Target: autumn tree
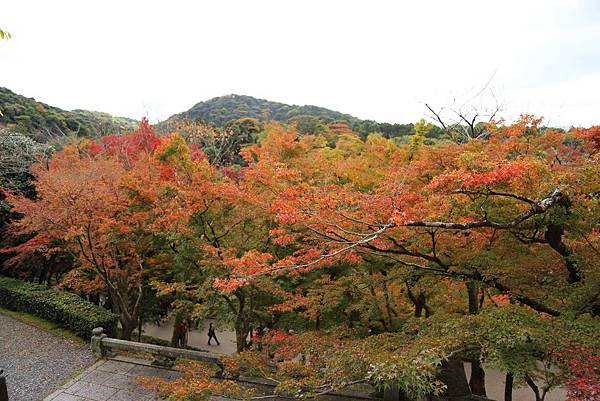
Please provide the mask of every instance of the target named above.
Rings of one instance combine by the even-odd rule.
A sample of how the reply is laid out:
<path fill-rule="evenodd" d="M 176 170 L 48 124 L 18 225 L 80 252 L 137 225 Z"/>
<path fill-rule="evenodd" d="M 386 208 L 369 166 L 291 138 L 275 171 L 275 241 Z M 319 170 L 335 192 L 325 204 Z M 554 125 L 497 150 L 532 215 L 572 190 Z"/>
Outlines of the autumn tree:
<path fill-rule="evenodd" d="M 240 151 L 242 147 L 255 143 L 259 134 L 262 130 L 262 124 L 259 120 L 252 118 L 241 118 L 236 120 L 231 121 L 222 128 L 218 128 L 202 120 L 174 119 L 163 123 L 163 131 L 168 132 L 178 132 L 185 140 L 189 146 L 194 147 L 205 153 L 210 163 L 217 167 L 234 165 L 244 163 L 240 156 Z"/>
<path fill-rule="evenodd" d="M 121 137 L 103 137 L 101 144 L 89 141 L 67 146 L 60 152 L 56 153 L 49 163 L 35 165 L 32 170 L 36 180 L 37 197 L 32 199 L 16 194 L 9 194 L 8 198 L 17 213 L 23 214 L 23 218 L 13 223 L 12 229 L 15 234 L 33 234 L 30 240 L 21 246 L 21 255 L 28 251 L 39 252 L 42 246 L 51 251 L 50 242 L 58 240 L 78 260 L 78 264 L 63 281 L 63 285 L 88 293 L 105 287 L 115 310 L 119 313 L 123 338 L 129 339 L 133 330 L 137 327 L 144 293 L 143 285 L 151 257 L 156 254 L 157 242 L 148 226 L 151 222 L 139 199 L 131 195 L 127 187 L 127 178 L 134 170 L 144 168 L 144 161 L 160 142 L 145 119 L 139 130 Z"/>
<path fill-rule="evenodd" d="M 149 282 L 163 296 L 176 299 L 174 306 L 195 317 L 220 316 L 235 328 L 239 355 L 227 363 L 230 374 L 258 374 L 274 380 L 280 394 L 320 396 L 341 388 L 366 383 L 415 398 L 457 390 L 456 382 L 467 384 L 462 363 L 471 362 L 470 392 L 485 395 L 485 367 L 504 370 L 517 385 L 528 385 L 540 400 L 552 386 L 567 384 L 576 398 L 594 394 L 594 355 L 600 347 L 597 336 L 600 290 L 599 262 L 598 129 L 551 130 L 540 128 L 541 120 L 527 116 L 512 125 L 486 124 L 485 133 L 430 145 L 424 138 L 433 127 L 424 121 L 415 124 L 415 134 L 410 143 L 400 144 L 375 133 L 363 140 L 345 124 L 329 127 L 333 139 L 319 133 L 299 135 L 294 125 L 266 124 L 260 142 L 238 148 L 243 168 L 228 170 L 224 151 L 210 155 L 208 148 L 186 143 L 185 132 L 157 138 L 145 121 L 136 133 L 78 144 L 58 153 L 47 166 L 39 165 L 33 170 L 39 182 L 39 199 L 29 200 L 11 194 L 11 201 L 24 216 L 17 229 L 61 239 L 80 262 L 68 283 L 107 287 L 118 304 L 125 332 L 138 320 L 144 285 Z M 179 397 L 250 396 L 229 382 L 217 386 L 209 380 L 211 370 L 192 366 L 179 382 L 158 384 L 165 393 Z M 211 144 L 231 143 L 216 135 Z M 569 372 L 573 364 L 583 367 L 577 375 Z M 203 139 L 206 127 L 196 131 Z"/>
<path fill-rule="evenodd" d="M 265 308 L 275 303 L 277 288 L 267 276 L 241 286 L 232 283 L 240 271 L 248 271 L 264 264 L 270 256 L 265 251 L 272 248 L 269 235 L 269 211 L 267 200 L 257 195 L 267 192 L 260 182 L 263 177 L 249 177 L 242 171 L 240 176 L 233 176 L 223 169 L 216 169 L 209 163 L 207 158 L 195 153 L 193 148 L 188 147 L 181 136 L 172 135 L 157 152 L 157 164 L 169 178 L 162 185 L 152 186 L 156 202 L 151 208 L 159 215 L 153 229 L 162 236 L 169 239 L 171 251 L 176 262 L 172 277 L 166 280 L 156 280 L 155 285 L 160 294 L 175 296 L 197 305 L 188 310 L 195 312 L 194 318 L 218 316 L 222 323 L 230 325 L 235 329 L 238 351 L 243 351 L 249 347 L 247 339 L 252 329 L 263 327 L 269 323 L 269 314 Z M 147 188 L 148 177 L 136 177 L 138 188 Z M 168 192 L 170 196 L 161 198 L 158 194 Z"/>
<path fill-rule="evenodd" d="M 329 150 L 313 136 L 298 139 L 293 132 L 273 129 L 259 145 L 246 151 L 255 160 L 246 173 L 285 178 L 277 180 L 276 196 L 271 202 L 278 227 L 270 232 L 274 240 L 297 249 L 283 258 L 264 258 L 246 271 L 241 267 L 229 281 L 231 288 L 240 288 L 262 276 L 306 275 L 325 270 L 337 262 L 353 266 L 354 270 L 371 269 L 377 265 L 387 287 L 373 292 L 374 300 L 380 295 L 384 305 L 391 294 L 402 294 L 407 283 L 406 296 L 414 304 L 415 314 L 450 316 L 478 317 L 486 308 L 504 307 L 490 299 L 501 296 L 532 310 L 531 319 L 556 319 L 564 315 L 597 315 L 598 294 L 597 177 L 597 151 L 592 130 L 555 131 L 539 129 L 539 119 L 526 117 L 512 126 L 487 126 L 488 134 L 469 141 L 435 146 L 420 146 L 420 152 L 412 157 L 408 147 L 399 147 L 377 136 L 356 142 L 347 136 L 338 141 L 334 150 Z M 437 362 L 453 358 L 490 364 L 488 352 L 479 343 L 446 351 Z M 315 287 L 291 294 L 284 308 L 301 311 L 317 304 L 319 282 Z M 448 284 L 439 288 L 439 295 L 452 301 L 433 310 L 435 294 L 425 291 L 416 296 L 411 288 L 426 279 Z M 383 308 L 387 326 L 382 330 L 396 332 L 402 325 L 400 304 L 389 302 Z M 496 363 L 521 378 L 532 377 L 535 369 L 528 361 L 529 371 L 510 363 L 507 354 Z M 483 376 L 476 374 L 471 381 L 473 392 L 484 392 Z M 526 321 L 518 321 L 502 327 L 503 333 L 520 330 Z M 541 349 L 524 351 L 531 362 L 545 353 Z M 490 329 L 473 331 L 475 340 Z M 322 316 L 317 309 L 312 317 Z"/>

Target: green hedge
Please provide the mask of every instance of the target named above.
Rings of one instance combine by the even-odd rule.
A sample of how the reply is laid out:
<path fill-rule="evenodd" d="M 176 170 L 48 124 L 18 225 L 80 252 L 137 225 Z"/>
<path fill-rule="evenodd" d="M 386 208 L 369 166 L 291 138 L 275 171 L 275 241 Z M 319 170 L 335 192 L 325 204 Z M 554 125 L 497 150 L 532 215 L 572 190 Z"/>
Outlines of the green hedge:
<path fill-rule="evenodd" d="M 29 283 L 14 279 L 0 276 L 0 306 L 16 311 L 31 313 L 43 319 L 57 323 L 71 330 L 80 337 L 87 339 L 91 338 L 93 327 L 103 327 L 108 336 L 115 336 L 117 328 L 118 316 L 103 308 L 84 300 L 75 294 L 48 288 L 42 285 Z"/>

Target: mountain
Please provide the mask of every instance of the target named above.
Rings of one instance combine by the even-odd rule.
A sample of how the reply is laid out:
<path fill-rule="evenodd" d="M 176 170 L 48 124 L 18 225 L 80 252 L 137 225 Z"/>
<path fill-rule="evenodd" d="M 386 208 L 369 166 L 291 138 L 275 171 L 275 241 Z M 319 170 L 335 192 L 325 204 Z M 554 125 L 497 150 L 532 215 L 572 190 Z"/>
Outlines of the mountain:
<path fill-rule="evenodd" d="M 230 121 L 246 117 L 256 118 L 262 121 L 271 120 L 282 122 L 288 122 L 301 119 L 317 119 L 326 124 L 336 121 L 344 121 L 356 132 L 364 136 L 372 132 L 380 132 L 388 138 L 400 136 L 409 135 L 413 132 L 413 124 L 400 124 L 380 123 L 370 120 L 362 120 L 354 116 L 325 108 L 311 105 L 292 105 L 256 98 L 251 96 L 231 94 L 225 96 L 217 97 L 196 104 L 188 110 L 170 117 L 158 126 L 168 126 L 170 122 L 179 119 L 204 120 L 218 127 L 223 127 Z"/>
<path fill-rule="evenodd" d="M 85 137 L 93 137 L 113 133 L 117 133 L 137 128 L 139 122 L 130 118 L 115 117 L 107 113 L 84 110 L 78 110 L 66 111 L 56 107 L 48 105 L 15 93 L 8 89 L 0 87 L 0 125 L 10 126 L 19 131 L 31 134 L 38 139 L 44 141 L 56 136 L 75 135 Z"/>
<path fill-rule="evenodd" d="M 414 130 L 413 124 L 399 124 L 381 123 L 371 120 L 363 120 L 348 114 L 312 105 L 291 105 L 257 98 L 250 96 L 232 94 L 197 103 L 188 110 L 170 117 L 156 126 L 159 132 L 169 129 L 170 123 L 180 119 L 203 120 L 217 127 L 222 127 L 231 121 L 246 117 L 255 118 L 262 121 L 273 120 L 285 123 L 295 121 L 298 125 L 299 131 L 311 132 L 317 127 L 322 127 L 334 122 L 344 122 L 351 127 L 353 131 L 364 137 L 373 132 L 379 132 L 389 138 L 410 135 Z M 15 93 L 8 89 L 0 87 L 0 126 L 9 126 L 16 130 L 32 135 L 38 140 L 45 141 L 57 136 L 74 135 L 85 137 L 94 137 L 137 129 L 139 122 L 132 119 L 113 116 L 107 113 L 77 109 L 69 112 Z"/>
<path fill-rule="evenodd" d="M 290 105 L 257 98 L 251 96 L 231 94 L 226 96 L 216 97 L 206 101 L 198 103 L 188 110 L 184 112 L 171 117 L 172 118 L 202 119 L 220 127 L 225 125 L 229 121 L 245 117 L 255 118 L 261 120 L 266 120 L 268 119 L 283 122 L 288 121 L 296 117 L 308 115 L 332 121 L 337 120 L 345 120 L 349 122 L 353 122 L 358 120 L 356 117 L 321 107 L 308 105 L 304 106 Z"/>

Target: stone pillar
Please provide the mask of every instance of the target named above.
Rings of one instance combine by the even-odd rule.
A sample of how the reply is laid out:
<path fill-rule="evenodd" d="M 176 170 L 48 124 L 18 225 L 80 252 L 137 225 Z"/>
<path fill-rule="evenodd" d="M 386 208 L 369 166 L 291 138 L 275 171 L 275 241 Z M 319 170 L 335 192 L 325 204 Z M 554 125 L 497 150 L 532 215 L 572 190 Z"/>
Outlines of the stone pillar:
<path fill-rule="evenodd" d="M 3 371 L 4 370 L 0 369 L 0 401 L 9 401 L 8 396 L 6 381 L 6 377 L 4 376 Z"/>
<path fill-rule="evenodd" d="M 91 347 L 92 353 L 98 358 L 103 358 L 106 354 L 105 350 L 102 346 L 102 339 L 107 337 L 102 327 L 98 327 L 93 329 L 93 335 L 91 339 Z"/>

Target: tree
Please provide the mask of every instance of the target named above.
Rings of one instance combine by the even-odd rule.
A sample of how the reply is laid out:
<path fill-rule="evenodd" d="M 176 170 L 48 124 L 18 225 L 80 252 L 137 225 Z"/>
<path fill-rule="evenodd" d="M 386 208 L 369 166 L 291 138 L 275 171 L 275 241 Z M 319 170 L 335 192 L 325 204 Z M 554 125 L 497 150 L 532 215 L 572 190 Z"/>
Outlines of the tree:
<path fill-rule="evenodd" d="M 266 219 L 268 208 L 266 201 L 259 198 L 256 192 L 261 183 L 244 177 L 231 177 L 226 171 L 214 169 L 205 158 L 195 158 L 180 136 L 172 136 L 166 144 L 159 159 L 161 163 L 170 163 L 169 180 L 163 183 L 169 187 L 151 186 L 157 195 L 168 190 L 171 196 L 167 199 L 156 196 L 158 203 L 152 204 L 152 210 L 161 212 L 157 220 L 162 223 L 153 226 L 161 236 L 168 238 L 176 263 L 172 277 L 155 283 L 161 294 L 171 294 L 198 305 L 195 317 L 216 316 L 223 323 L 232 325 L 236 332 L 238 352 L 248 349 L 247 338 L 251 330 L 266 325 L 269 319 L 265 307 L 272 305 L 277 292 L 268 278 L 261 278 L 231 290 L 229 283 L 241 271 L 247 271 L 257 264 L 264 262 L 265 250 L 272 246 L 269 242 L 269 225 Z M 147 187 L 147 179 L 139 178 L 139 185 Z"/>
<path fill-rule="evenodd" d="M 8 39 L 12 38 L 12 36 L 10 32 L 5 31 L 1 29 L 0 30 L 0 39 Z"/>
<path fill-rule="evenodd" d="M 261 276 L 314 275 L 338 262 L 359 269 L 379 263 L 389 291 L 400 283 L 424 277 L 463 283 L 463 294 L 432 315 L 451 316 L 460 310 L 477 318 L 488 295 L 501 295 L 536 312 L 531 314 L 532 323 L 571 314 L 597 313 L 598 283 L 594 268 L 598 263 L 596 224 L 598 217 L 596 179 L 598 173 L 597 152 L 589 130 L 566 132 L 539 129 L 539 119 L 526 117 L 512 126 L 488 126 L 489 134 L 479 140 L 434 146 L 422 145 L 419 153 L 410 158 L 410 147 L 398 147 L 374 137 L 364 145 L 351 148 L 340 142 L 334 151 L 326 151 L 310 138 L 299 141 L 292 131 L 271 130 L 259 146 L 247 149 L 253 160 L 245 174 L 275 177 L 272 165 L 285 174 L 276 187 L 277 195 L 272 202 L 278 228 L 272 231 L 275 240 L 290 244 L 295 251 L 282 258 L 255 260 L 251 270 L 239 269 L 226 285 L 232 291 Z M 492 363 L 480 343 L 468 352 L 461 347 L 448 350 L 438 361 L 454 357 Z M 494 364 L 503 365 L 514 375 L 533 377 L 534 366 L 529 362 L 509 366 L 509 353 L 504 353 Z M 312 304 L 313 291 L 307 294 L 291 293 L 285 310 L 304 310 Z M 385 332 L 391 328 L 398 306 L 389 302 Z M 472 334 L 475 341 L 490 331 L 478 328 Z M 525 355 L 533 362 L 539 350 L 526 350 Z M 505 331 L 518 330 L 526 322 L 518 321 L 514 327 L 508 325 Z M 382 298 L 385 305 L 385 289 L 381 287 Z M 483 388 L 481 381 L 472 387 Z M 469 322 L 461 317 L 460 324 Z"/>
<path fill-rule="evenodd" d="M 416 123 L 414 127 L 415 133 L 411 137 L 410 146 L 408 151 L 409 153 L 409 158 L 412 158 L 419 149 L 425 142 L 426 135 L 434 128 L 434 125 L 425 121 L 426 120 L 422 119 Z"/>
<path fill-rule="evenodd" d="M 255 142 L 259 134 L 262 130 L 262 126 L 260 122 L 253 118 L 240 118 L 240 119 L 232 121 L 222 128 L 217 128 L 201 120 L 172 119 L 164 127 L 167 131 L 180 133 L 185 140 L 187 144 L 205 153 L 210 163 L 218 167 L 244 164 L 243 161 L 239 155 L 240 149 Z"/>
<path fill-rule="evenodd" d="M 226 363 L 231 374 L 257 374 L 273 380 L 279 393 L 295 396 L 324 395 L 338 389 L 366 383 L 414 398 L 469 390 L 462 363 L 474 364 L 469 391 L 484 395 L 486 367 L 504 370 L 516 385 L 528 385 L 540 400 L 551 387 L 566 384 L 575 398 L 593 397 L 598 386 L 594 378 L 598 338 L 600 239 L 598 235 L 599 128 L 556 130 L 541 127 L 539 119 L 526 116 L 513 125 L 487 124 L 486 135 L 464 140 L 429 143 L 423 140 L 433 126 L 423 121 L 416 123 L 412 143 L 399 144 L 376 133 L 363 140 L 342 125 L 333 144 L 321 135 L 299 135 L 294 125 L 265 124 L 262 140 L 239 150 L 245 165 L 234 174 L 222 164 L 223 158 L 213 159 L 176 133 L 158 139 L 145 121 L 138 132 L 121 137 L 114 136 L 65 148 L 46 166 L 35 167 L 40 196 L 35 201 L 12 195 L 17 209 L 26 216 L 16 228 L 61 239 L 81 263 L 68 282 L 115 288 L 111 298 L 130 299 L 119 303 L 124 329 L 139 318 L 137 302 L 148 282 L 183 315 L 197 317 L 216 315 L 235 328 L 239 355 Z M 210 370 L 192 364 L 185 377 L 173 383 L 155 382 L 165 393 L 175 397 L 252 396 L 230 382 L 211 383 Z"/>
<path fill-rule="evenodd" d="M 85 292 L 89 292 L 104 288 L 108 291 L 112 304 L 120 316 L 123 338 L 129 339 L 133 330 L 137 327 L 143 300 L 143 284 L 151 263 L 150 258 L 156 254 L 156 240 L 149 228 L 150 221 L 141 199 L 134 197 L 127 187 L 128 177 L 134 170 L 146 168 L 144 162 L 160 142 L 146 121 L 142 122 L 139 130 L 122 137 L 105 137 L 102 144 L 86 142 L 68 146 L 56 154 L 48 164 L 36 164 L 32 170 L 36 180 L 36 198 L 32 199 L 16 194 L 9 194 L 8 198 L 15 211 L 24 217 L 11 225 L 15 234 L 32 234 L 31 239 L 21 246 L 22 251 L 40 252 L 39 243 L 46 244 L 56 240 L 62 240 L 66 248 L 79 262 L 63 281 L 63 285 Z"/>
<path fill-rule="evenodd" d="M 0 242 L 3 242 L 5 238 L 5 226 L 12 219 L 18 217 L 11 210 L 11 205 L 6 201 L 4 191 L 11 191 L 22 195 L 31 198 L 35 196 L 35 190 L 30 169 L 31 165 L 37 162 L 44 163 L 50 155 L 52 148 L 48 145 L 39 143 L 24 135 L 9 129 L 0 129 Z"/>

